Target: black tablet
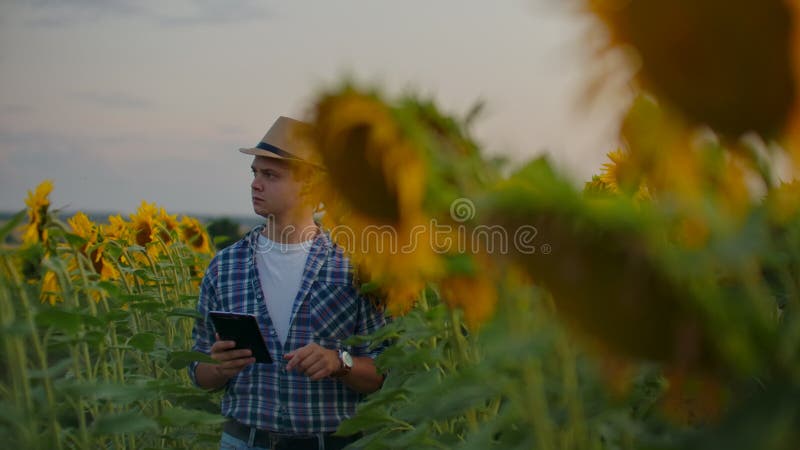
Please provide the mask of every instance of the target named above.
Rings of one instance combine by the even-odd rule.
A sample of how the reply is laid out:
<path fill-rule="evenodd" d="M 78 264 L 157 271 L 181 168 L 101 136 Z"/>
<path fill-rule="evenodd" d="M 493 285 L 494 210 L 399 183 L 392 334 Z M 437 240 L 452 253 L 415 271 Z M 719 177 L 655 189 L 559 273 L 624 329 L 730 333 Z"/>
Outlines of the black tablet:
<path fill-rule="evenodd" d="M 252 356 L 256 358 L 256 362 L 268 364 L 273 362 L 272 361 L 261 333 L 255 315 L 217 311 L 210 311 L 209 314 L 213 322 L 216 331 L 222 340 L 233 340 L 236 344 L 235 349 L 250 349 L 252 352 Z"/>

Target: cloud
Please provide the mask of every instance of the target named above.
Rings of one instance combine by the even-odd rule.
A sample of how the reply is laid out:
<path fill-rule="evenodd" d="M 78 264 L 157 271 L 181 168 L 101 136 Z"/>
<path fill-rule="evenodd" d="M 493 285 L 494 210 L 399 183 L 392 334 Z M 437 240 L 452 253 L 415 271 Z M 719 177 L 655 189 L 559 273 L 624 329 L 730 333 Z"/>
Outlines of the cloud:
<path fill-rule="evenodd" d="M 125 109 L 150 109 L 155 105 L 145 98 L 133 96 L 121 92 L 111 93 L 83 92 L 74 93 L 74 97 L 87 103 L 103 107 Z"/>
<path fill-rule="evenodd" d="M 269 17 L 267 10 L 258 0 L 187 0 L 168 2 L 121 0 L 36 0 L 31 3 L 19 2 L 28 7 L 32 15 L 27 22 L 34 27 L 62 27 L 79 25 L 91 21 L 134 18 L 147 20 L 156 25 L 166 27 L 204 25 L 222 25 L 260 20 Z"/>

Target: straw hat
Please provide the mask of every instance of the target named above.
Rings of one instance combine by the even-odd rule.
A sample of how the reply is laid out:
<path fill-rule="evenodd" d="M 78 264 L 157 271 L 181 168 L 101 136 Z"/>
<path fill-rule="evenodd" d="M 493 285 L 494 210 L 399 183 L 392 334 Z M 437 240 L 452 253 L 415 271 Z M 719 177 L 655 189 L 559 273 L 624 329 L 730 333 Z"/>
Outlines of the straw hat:
<path fill-rule="evenodd" d="M 310 135 L 312 128 L 310 124 L 287 117 L 281 115 L 273 124 L 263 138 L 254 148 L 240 148 L 239 151 L 246 154 L 308 163 L 316 166 L 320 166 L 319 160 L 310 140 Z"/>

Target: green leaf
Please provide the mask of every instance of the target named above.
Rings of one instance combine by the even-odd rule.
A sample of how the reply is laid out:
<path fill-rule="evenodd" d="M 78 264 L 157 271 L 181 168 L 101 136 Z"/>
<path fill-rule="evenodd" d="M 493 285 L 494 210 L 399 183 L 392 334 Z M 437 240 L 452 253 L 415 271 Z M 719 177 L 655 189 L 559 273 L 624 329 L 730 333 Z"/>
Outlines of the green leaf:
<path fill-rule="evenodd" d="M 112 434 L 131 433 L 135 433 L 148 431 L 153 432 L 158 430 L 158 424 L 154 420 L 136 412 L 128 412 L 110 416 L 100 417 L 92 424 L 92 432 L 96 435 Z"/>
<path fill-rule="evenodd" d="M 101 399 L 108 400 L 123 404 L 155 397 L 157 390 L 143 385 L 80 382 L 72 380 L 63 380 L 59 385 L 60 390 L 67 392 L 73 395 L 96 399 Z"/>
<path fill-rule="evenodd" d="M 77 334 L 80 330 L 83 321 L 81 315 L 74 313 L 53 308 L 55 309 L 47 309 L 37 313 L 35 320 L 40 326 L 51 327 L 64 331 L 69 334 Z"/>
<path fill-rule="evenodd" d="M 218 414 L 214 414 L 203 411 L 186 409 L 178 407 L 174 407 L 166 410 L 157 419 L 162 426 L 175 426 L 198 425 L 214 425 L 226 422 L 227 418 Z"/>
<path fill-rule="evenodd" d="M 143 352 L 150 352 L 154 350 L 156 341 L 158 337 L 155 333 L 139 333 L 134 335 L 128 340 L 128 344 L 137 349 Z"/>
<path fill-rule="evenodd" d="M 121 293 L 121 287 L 119 283 L 106 280 L 102 280 L 97 283 L 98 287 L 103 289 L 111 296 L 119 296 Z"/>
<path fill-rule="evenodd" d="M 189 308 L 175 308 L 170 311 L 167 314 L 168 317 L 173 316 L 178 316 L 194 318 L 202 319 L 203 317 L 197 310 Z"/>
<path fill-rule="evenodd" d="M 22 428 L 27 418 L 25 413 L 14 403 L 4 401 L 0 403 L 0 423 L 5 423 L 10 426 L 16 428 Z"/>
<path fill-rule="evenodd" d="M 32 379 L 51 378 L 56 378 L 66 373 L 73 364 L 72 358 L 66 358 L 44 369 L 28 371 L 28 377 Z"/>
<path fill-rule="evenodd" d="M 34 328 L 27 323 L 23 322 L 12 322 L 0 327 L 0 336 L 4 335 L 19 336 L 23 336 L 31 334 L 33 332 Z"/>
<path fill-rule="evenodd" d="M 207 355 L 203 353 L 194 351 L 178 351 L 169 353 L 168 365 L 174 369 L 179 369 L 184 368 L 194 361 L 213 364 L 217 364 L 218 362 Z"/>
<path fill-rule="evenodd" d="M 87 241 L 86 239 L 77 235 L 70 233 L 64 232 L 64 236 L 69 244 L 74 248 L 78 248 L 79 249 L 86 245 Z"/>
<path fill-rule="evenodd" d="M 381 408 L 368 415 L 364 414 L 359 414 L 342 422 L 337 430 L 336 434 L 343 436 L 354 434 L 361 431 L 379 428 L 383 428 L 385 425 L 393 422 L 392 418 L 387 411 Z"/>
<path fill-rule="evenodd" d="M 167 308 L 167 305 L 157 301 L 141 301 L 141 302 L 130 303 L 130 308 L 133 309 L 144 312 L 157 312 Z"/>
<path fill-rule="evenodd" d="M 0 242 L 4 242 L 9 233 L 21 223 L 23 219 L 26 215 L 27 209 L 24 209 L 18 212 L 1 227 L 0 228 Z"/>

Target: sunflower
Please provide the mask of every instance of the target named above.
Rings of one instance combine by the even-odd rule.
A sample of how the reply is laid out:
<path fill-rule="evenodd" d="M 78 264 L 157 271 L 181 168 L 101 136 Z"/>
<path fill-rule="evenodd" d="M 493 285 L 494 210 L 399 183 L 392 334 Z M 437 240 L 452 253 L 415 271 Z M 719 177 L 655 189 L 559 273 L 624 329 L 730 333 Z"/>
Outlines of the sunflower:
<path fill-rule="evenodd" d="M 611 161 L 603 164 L 600 180 L 611 188 L 615 192 L 619 191 L 620 181 L 620 166 L 626 161 L 626 156 L 620 148 L 616 150 L 608 153 L 607 156 Z"/>
<path fill-rule="evenodd" d="M 649 191 L 645 182 L 641 179 L 641 175 L 637 173 L 631 159 L 630 153 L 622 149 L 618 149 L 606 154 L 610 161 L 602 164 L 601 174 L 589 184 L 588 188 L 593 190 L 606 191 L 614 193 L 629 192 L 635 188 L 634 198 L 638 200 L 645 200 L 650 199 Z"/>
<path fill-rule="evenodd" d="M 74 234 L 84 239 L 86 242 L 82 248 L 81 251 L 85 252 L 86 248 L 97 242 L 98 234 L 98 226 L 90 220 L 83 212 L 77 212 L 74 216 L 68 219 L 67 221 Z"/>
<path fill-rule="evenodd" d="M 693 124 L 704 124 L 735 139 L 747 132 L 754 131 L 766 137 L 773 137 L 784 128 L 797 95 L 791 58 L 793 28 L 790 2 L 782 0 L 739 1 L 713 0 L 586 0 L 589 10 L 607 25 L 614 43 L 636 52 L 640 70 L 636 73 L 640 84 L 674 106 Z"/>
<path fill-rule="evenodd" d="M 485 255 L 474 260 L 475 268 L 468 273 L 453 274 L 446 277 L 439 283 L 441 296 L 445 303 L 452 308 L 458 308 L 463 310 L 466 324 L 471 328 L 475 329 L 490 318 L 495 310 L 498 298 L 493 275 Z"/>
<path fill-rule="evenodd" d="M 780 225 L 785 225 L 797 217 L 800 212 L 800 181 L 795 180 L 791 182 L 785 182 L 770 191 L 765 200 L 770 219 Z"/>
<path fill-rule="evenodd" d="M 394 225 L 406 221 L 420 209 L 425 189 L 425 167 L 420 151 L 412 146 L 387 106 L 375 98 L 351 91 L 346 91 L 341 94 L 324 98 L 317 106 L 316 127 L 317 148 L 328 171 L 329 179 L 349 205 L 374 223 Z"/>
<path fill-rule="evenodd" d="M 336 218 L 339 220 L 333 223 L 333 215 L 326 210 L 322 220 L 324 227 L 330 231 L 331 239 L 348 254 L 359 272 L 361 280 L 373 283 L 380 287 L 390 313 L 400 315 L 409 311 L 427 282 L 436 278 L 443 274 L 443 267 L 437 255 L 433 253 L 429 226 L 418 226 L 412 229 L 407 226 L 378 226 L 356 213 Z"/>
<path fill-rule="evenodd" d="M 179 225 L 179 234 L 182 241 L 188 245 L 195 251 L 201 253 L 211 253 L 210 239 L 205 229 L 197 219 L 186 216 L 183 216 Z"/>
<path fill-rule="evenodd" d="M 108 224 L 101 225 L 100 231 L 104 238 L 108 240 L 114 240 L 127 241 L 130 229 L 129 227 L 129 223 L 124 220 L 120 215 L 108 216 Z"/>
<path fill-rule="evenodd" d="M 74 234 L 75 234 L 86 240 L 86 243 L 82 246 L 80 250 L 92 263 L 95 272 L 99 274 L 102 280 L 111 280 L 118 279 L 120 275 L 118 271 L 110 261 L 109 257 L 105 254 L 104 250 L 106 245 L 103 241 L 100 232 L 101 227 L 92 222 L 84 213 L 78 212 L 71 218 L 67 220 Z"/>
<path fill-rule="evenodd" d="M 140 246 L 144 247 L 155 240 L 157 231 L 156 226 L 156 218 L 158 211 L 156 205 L 142 201 L 139 207 L 135 213 L 130 215 L 130 226 L 133 233 L 133 243 Z"/>
<path fill-rule="evenodd" d="M 426 282 L 442 274 L 440 259 L 430 244 L 428 220 L 422 206 L 426 192 L 427 170 L 424 150 L 415 145 L 409 135 L 408 118 L 402 124 L 396 112 L 373 96 L 347 89 L 338 94 L 325 97 L 317 104 L 314 133 L 315 147 L 327 170 L 327 177 L 322 181 L 325 210 L 322 222 L 330 229 L 333 240 L 347 251 L 354 262 L 382 289 L 391 313 L 402 313 L 410 309 Z"/>
<path fill-rule="evenodd" d="M 47 271 L 42 280 L 40 299 L 42 303 L 47 302 L 54 306 L 56 302 L 63 302 L 60 286 L 57 275 L 52 271 Z"/>
<path fill-rule="evenodd" d="M 28 223 L 25 228 L 23 235 L 23 244 L 30 244 L 47 241 L 47 230 L 45 226 L 48 209 L 50 205 L 49 195 L 53 189 L 53 185 L 52 180 L 44 180 L 33 192 L 29 190 L 25 202 L 28 208 Z"/>
<path fill-rule="evenodd" d="M 160 208 L 155 216 L 159 239 L 165 244 L 169 244 L 172 240 L 175 233 L 177 233 L 179 227 L 179 223 L 176 215 L 171 215 L 167 214 L 164 208 Z"/>

